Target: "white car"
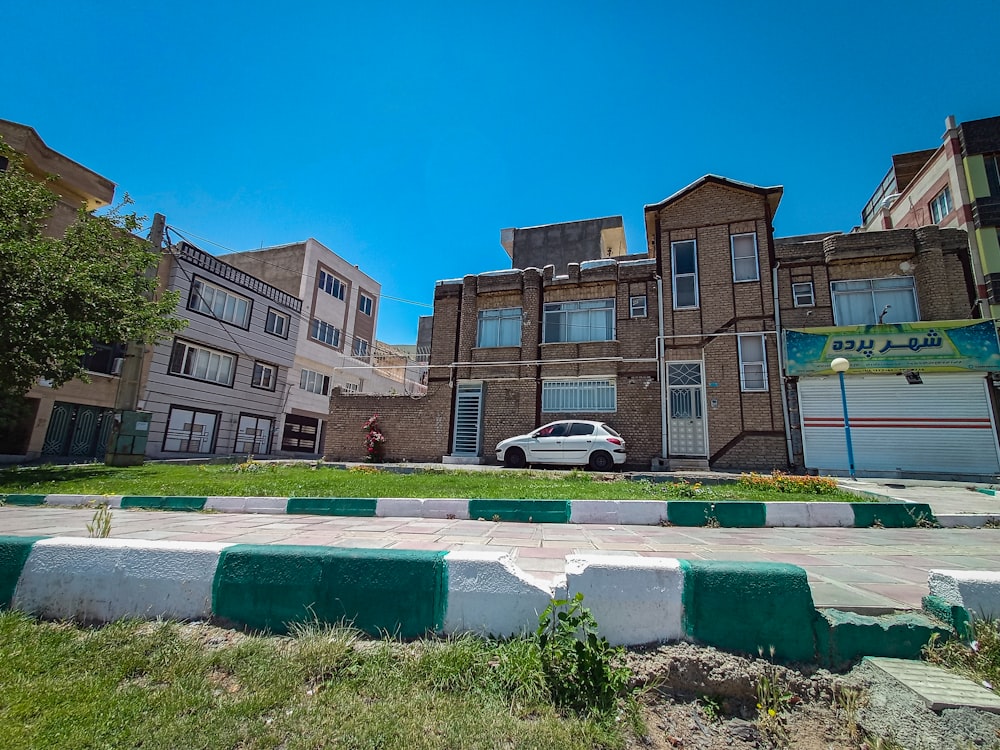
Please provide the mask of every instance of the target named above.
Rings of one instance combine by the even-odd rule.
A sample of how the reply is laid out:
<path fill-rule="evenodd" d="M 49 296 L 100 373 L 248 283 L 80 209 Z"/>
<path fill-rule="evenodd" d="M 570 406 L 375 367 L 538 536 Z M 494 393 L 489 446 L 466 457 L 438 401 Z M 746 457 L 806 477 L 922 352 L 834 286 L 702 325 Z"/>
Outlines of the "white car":
<path fill-rule="evenodd" d="M 547 424 L 528 434 L 505 439 L 496 445 L 496 458 L 508 468 L 521 468 L 529 464 L 577 465 L 587 466 L 596 471 L 609 471 L 627 461 L 624 440 L 614 429 L 602 422 L 578 420 L 563 420 Z"/>

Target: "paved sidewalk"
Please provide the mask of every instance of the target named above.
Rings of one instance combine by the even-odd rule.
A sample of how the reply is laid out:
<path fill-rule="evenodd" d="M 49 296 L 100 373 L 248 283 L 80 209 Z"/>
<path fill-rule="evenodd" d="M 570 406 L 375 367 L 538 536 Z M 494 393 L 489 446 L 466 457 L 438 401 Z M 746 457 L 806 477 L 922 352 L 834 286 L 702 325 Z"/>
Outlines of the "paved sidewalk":
<path fill-rule="evenodd" d="M 399 518 L 361 518 L 328 516 L 158 512 L 115 509 L 112 524 L 112 537 L 156 540 L 315 545 L 428 550 L 503 550 L 512 554 L 520 568 L 544 580 L 552 581 L 563 568 L 564 556 L 577 553 L 686 558 L 691 559 L 789 562 L 807 570 L 816 605 L 876 612 L 891 609 L 918 609 L 926 592 L 929 569 L 1000 570 L 1000 529 L 918 529 L 786 528 L 727 529 L 711 528 L 545 524 Z M 0 534 L 87 537 L 86 526 L 94 511 L 53 507 L 1 507 Z"/>

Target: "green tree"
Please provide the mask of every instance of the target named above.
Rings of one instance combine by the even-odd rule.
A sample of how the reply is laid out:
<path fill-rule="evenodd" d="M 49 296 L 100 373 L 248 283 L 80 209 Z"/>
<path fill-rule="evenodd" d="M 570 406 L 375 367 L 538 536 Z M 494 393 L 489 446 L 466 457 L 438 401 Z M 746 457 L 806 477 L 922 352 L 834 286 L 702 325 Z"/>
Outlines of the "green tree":
<path fill-rule="evenodd" d="M 123 210 L 131 201 L 126 197 L 121 205 L 98 215 L 83 211 L 62 238 L 46 235 L 46 223 L 58 199 L 52 191 L 54 178 L 41 182 L 26 171 L 19 155 L 0 139 L 0 155 L 10 160 L 5 172 L 0 173 L 0 403 L 11 403 L 23 396 L 38 379 L 45 378 L 57 387 L 76 377 L 88 381 L 81 362 L 95 341 L 112 342 L 138 341 L 149 343 L 183 327 L 185 322 L 176 316 L 177 292 L 156 293 L 158 279 L 146 271 L 158 262 L 160 254 L 132 233 L 141 231 L 141 218 Z"/>

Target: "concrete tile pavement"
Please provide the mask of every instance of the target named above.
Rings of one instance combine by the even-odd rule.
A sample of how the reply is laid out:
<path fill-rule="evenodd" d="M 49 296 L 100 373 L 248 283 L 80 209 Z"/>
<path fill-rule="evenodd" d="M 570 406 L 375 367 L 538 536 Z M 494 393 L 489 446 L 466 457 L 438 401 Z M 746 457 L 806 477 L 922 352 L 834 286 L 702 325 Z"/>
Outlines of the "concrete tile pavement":
<path fill-rule="evenodd" d="M 920 608 L 920 598 L 927 593 L 927 574 L 930 569 L 1000 570 L 1000 529 L 887 529 L 809 528 L 738 529 L 680 527 L 530 524 L 484 521 L 190 513 L 161 511 L 113 510 L 112 537 L 138 539 L 435 550 L 503 550 L 513 555 L 518 565 L 533 576 L 550 581 L 562 570 L 565 555 L 578 553 L 716 560 L 735 560 L 794 563 L 806 569 L 817 606 L 877 611 Z M 0 534 L 86 537 L 93 510 L 59 507 L 0 507 Z"/>

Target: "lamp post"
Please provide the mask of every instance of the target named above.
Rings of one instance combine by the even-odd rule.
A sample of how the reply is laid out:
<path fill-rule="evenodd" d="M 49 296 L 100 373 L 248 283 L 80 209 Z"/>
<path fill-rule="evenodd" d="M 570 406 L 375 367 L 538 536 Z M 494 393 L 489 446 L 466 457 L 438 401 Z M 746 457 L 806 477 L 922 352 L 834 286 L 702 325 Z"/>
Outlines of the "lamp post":
<path fill-rule="evenodd" d="M 850 478 L 855 481 L 856 477 L 855 466 L 848 411 L 844 373 L 850 368 L 850 363 L 846 358 L 838 357 L 831 362 L 831 368 L 838 374 L 840 383 L 847 453 L 849 465 Z"/>

